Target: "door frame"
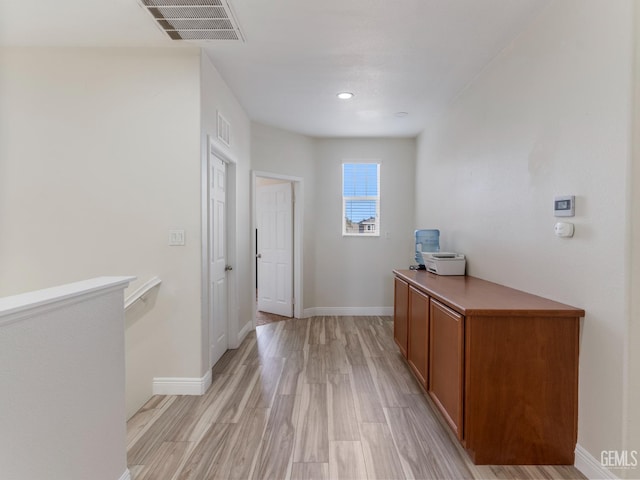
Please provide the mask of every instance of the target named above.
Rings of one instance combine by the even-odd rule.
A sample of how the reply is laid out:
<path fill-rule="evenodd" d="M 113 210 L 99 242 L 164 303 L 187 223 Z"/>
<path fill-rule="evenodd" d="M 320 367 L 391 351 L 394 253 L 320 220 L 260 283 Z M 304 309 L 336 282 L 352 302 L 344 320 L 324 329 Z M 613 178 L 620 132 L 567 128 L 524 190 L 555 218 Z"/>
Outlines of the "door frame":
<path fill-rule="evenodd" d="M 253 255 L 256 250 L 256 239 L 255 232 L 257 227 L 256 178 L 258 177 L 289 181 L 293 187 L 293 289 L 294 307 L 293 312 L 294 318 L 303 318 L 303 266 L 302 262 L 303 254 L 303 236 L 304 226 L 303 222 L 304 200 L 304 190 L 303 179 L 299 177 L 284 175 L 268 172 L 251 170 L 251 192 L 252 196 L 251 205 L 251 241 L 252 247 L 251 251 Z M 251 261 L 253 284 L 254 286 L 257 278 L 257 273 L 255 261 Z M 256 297 L 252 294 L 253 308 L 253 324 L 255 329 Z"/>
<path fill-rule="evenodd" d="M 226 185 L 226 217 L 227 263 L 233 267 L 237 267 L 236 232 L 236 160 L 224 146 L 212 135 L 207 135 L 207 150 L 201 161 L 201 305 L 202 359 L 205 366 L 205 372 L 212 367 L 210 354 L 211 334 L 209 327 L 211 321 L 210 296 L 209 288 L 210 278 L 210 264 L 209 233 L 210 229 L 209 200 L 209 169 L 212 157 L 216 157 L 227 164 Z M 227 273 L 227 328 L 228 348 L 235 348 L 239 346 L 238 336 L 237 277 L 234 270 Z"/>

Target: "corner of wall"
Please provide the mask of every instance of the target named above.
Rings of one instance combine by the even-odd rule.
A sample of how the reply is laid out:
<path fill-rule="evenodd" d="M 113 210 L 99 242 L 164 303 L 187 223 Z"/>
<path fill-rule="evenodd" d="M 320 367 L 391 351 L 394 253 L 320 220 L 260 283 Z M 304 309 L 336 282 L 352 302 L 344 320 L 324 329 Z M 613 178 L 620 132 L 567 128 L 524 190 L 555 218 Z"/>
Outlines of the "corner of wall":
<path fill-rule="evenodd" d="M 611 472 L 603 467 L 601 463 L 579 444 L 577 444 L 575 452 L 575 467 L 585 476 L 590 480 L 618 480 L 619 477 L 616 476 Z"/>

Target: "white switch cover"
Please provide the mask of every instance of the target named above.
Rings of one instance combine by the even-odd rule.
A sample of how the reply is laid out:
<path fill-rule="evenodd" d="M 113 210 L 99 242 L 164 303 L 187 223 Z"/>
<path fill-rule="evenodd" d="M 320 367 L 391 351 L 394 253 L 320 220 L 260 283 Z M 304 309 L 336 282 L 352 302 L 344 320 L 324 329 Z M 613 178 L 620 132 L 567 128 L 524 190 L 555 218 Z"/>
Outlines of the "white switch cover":
<path fill-rule="evenodd" d="M 181 229 L 169 230 L 169 246 L 185 246 L 185 230 Z"/>
<path fill-rule="evenodd" d="M 567 222 L 559 222 L 555 224 L 554 230 L 557 237 L 573 237 L 574 233 L 574 224 Z"/>

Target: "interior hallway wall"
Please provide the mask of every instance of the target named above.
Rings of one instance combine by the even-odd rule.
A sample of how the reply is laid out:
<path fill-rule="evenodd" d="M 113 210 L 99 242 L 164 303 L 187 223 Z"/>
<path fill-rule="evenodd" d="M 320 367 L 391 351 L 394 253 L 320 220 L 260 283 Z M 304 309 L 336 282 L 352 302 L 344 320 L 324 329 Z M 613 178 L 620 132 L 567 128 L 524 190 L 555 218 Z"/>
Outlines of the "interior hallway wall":
<path fill-rule="evenodd" d="M 414 176 L 416 152 L 414 139 L 363 138 L 359 139 L 318 139 L 315 154 L 316 170 L 314 181 L 316 185 L 314 230 L 316 239 L 314 306 L 320 311 L 337 308 L 341 314 L 348 314 L 352 309 L 355 315 L 364 308 L 380 309 L 379 313 L 391 314 L 393 303 L 393 268 L 407 268 L 413 261 Z M 342 235 L 342 164 L 350 161 L 357 162 L 369 161 L 380 164 L 380 225 L 381 235 L 377 237 L 355 237 Z"/>
<path fill-rule="evenodd" d="M 578 443 L 599 461 L 602 450 L 640 449 L 624 442 L 629 409 L 638 407 L 628 401 L 625 349 L 628 330 L 628 298 L 630 193 L 628 180 L 631 152 L 633 1 L 566 0 L 553 2 L 517 39 L 489 64 L 449 108 L 445 115 L 419 137 L 416 182 L 423 186 L 416 191 L 416 224 L 441 229 L 444 248 L 467 254 L 469 274 L 583 308 L 587 311 L 581 333 Z M 576 226 L 575 238 L 563 239 L 554 236 L 553 198 L 560 194 L 576 194 L 576 217 L 567 219 Z M 626 474 L 638 477 L 638 470 Z"/>
<path fill-rule="evenodd" d="M 627 363 L 626 375 L 629 393 L 626 408 L 629 417 L 624 421 L 628 426 L 625 449 L 640 451 L 640 409 L 636 407 L 640 404 L 640 5 L 635 1 L 634 6 L 634 64 L 633 79 L 634 111 L 632 128 L 633 140 L 632 165 L 629 181 L 632 197 L 632 207 L 629 218 L 631 229 L 630 247 L 631 257 L 630 307 L 629 324 L 629 333 L 627 339 Z M 637 471 L 627 470 L 627 479 L 637 475 Z"/>
<path fill-rule="evenodd" d="M 313 138 L 254 122 L 252 126 L 252 169 L 267 172 L 304 178 L 304 309 L 307 315 L 325 312 L 357 313 L 386 310 L 391 311 L 393 304 L 393 284 L 392 269 L 413 264 L 413 244 L 415 145 L 415 139 L 335 139 Z M 342 205 L 341 182 L 343 161 L 377 161 L 381 163 L 381 236 L 365 238 L 343 237 L 341 227 Z"/>
<path fill-rule="evenodd" d="M 201 376 L 200 237 L 199 53 L 198 49 L 64 48 L 45 49 L 11 48 L 0 50 L 0 275 L 0 296 L 106 275 L 135 275 L 138 279 L 129 288 L 128 293 L 156 274 L 163 282 L 146 305 L 139 303 L 126 315 L 127 407 L 129 416 L 150 397 L 153 377 L 197 377 Z M 172 228 L 186 229 L 186 246 L 168 246 L 168 231 Z"/>
<path fill-rule="evenodd" d="M 202 51 L 200 60 L 201 68 L 200 86 L 201 104 L 201 134 L 200 138 L 202 161 L 206 166 L 209 136 L 213 137 L 217 144 L 234 162 L 232 168 L 227 168 L 227 185 L 229 193 L 226 200 L 228 212 L 236 212 L 227 217 L 227 231 L 232 233 L 227 242 L 227 261 L 233 268 L 227 275 L 229 299 L 228 305 L 229 323 L 228 328 L 229 348 L 238 348 L 243 336 L 252 328 L 253 312 L 252 308 L 253 296 L 252 289 L 247 287 L 253 284 L 251 273 L 252 257 L 251 250 L 250 201 L 251 189 L 250 184 L 251 126 L 249 118 L 231 90 L 219 73 L 206 53 Z M 208 313 L 202 310 L 202 359 L 200 376 L 205 375 L 209 369 L 209 336 Z M 218 111 L 231 125 L 230 146 L 217 141 L 217 121 Z M 206 295 L 207 279 L 203 278 L 204 289 L 202 294 Z M 231 182 L 234 188 L 229 189 Z"/>
<path fill-rule="evenodd" d="M 315 143 L 312 138 L 256 122 L 251 123 L 251 170 L 269 173 L 302 178 L 304 191 L 303 271 L 303 308 L 314 305 L 313 293 L 315 284 L 315 217 L 317 206 L 315 199 L 316 183 L 314 178 L 315 172 L 314 153 Z"/>

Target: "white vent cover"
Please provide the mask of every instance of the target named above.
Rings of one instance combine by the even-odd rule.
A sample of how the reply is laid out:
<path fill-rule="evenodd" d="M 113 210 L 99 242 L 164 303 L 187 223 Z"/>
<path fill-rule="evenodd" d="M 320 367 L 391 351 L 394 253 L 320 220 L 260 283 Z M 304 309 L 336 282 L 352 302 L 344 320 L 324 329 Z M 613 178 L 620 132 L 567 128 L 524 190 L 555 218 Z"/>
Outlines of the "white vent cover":
<path fill-rule="evenodd" d="M 227 0 L 140 0 L 141 4 L 153 17 L 161 29 L 173 40 L 221 40 L 244 41 L 239 25 Z"/>
<path fill-rule="evenodd" d="M 223 116 L 219 111 L 217 114 L 217 136 L 220 141 L 230 148 L 231 145 L 231 128 L 230 124 Z"/>

